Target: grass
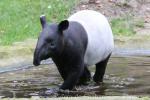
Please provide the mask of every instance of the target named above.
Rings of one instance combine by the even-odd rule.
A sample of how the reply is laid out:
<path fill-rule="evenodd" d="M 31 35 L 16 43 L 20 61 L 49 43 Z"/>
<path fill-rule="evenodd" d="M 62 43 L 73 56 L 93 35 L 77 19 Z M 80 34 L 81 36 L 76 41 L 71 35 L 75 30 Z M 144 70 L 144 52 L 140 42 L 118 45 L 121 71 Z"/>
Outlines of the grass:
<path fill-rule="evenodd" d="M 37 38 L 38 35 L 41 30 L 41 27 L 39 17 L 41 14 L 45 14 L 49 22 L 58 22 L 61 20 L 65 19 L 69 15 L 71 10 L 74 6 L 79 0 L 0 0 L 0 45 L 10 45 L 14 42 L 18 41 L 22 41 L 28 38 Z M 130 36 L 136 33 L 135 30 L 136 27 L 144 27 L 144 21 L 140 20 L 138 21 L 134 21 L 128 16 L 127 16 L 123 18 L 119 18 L 113 19 L 111 20 L 111 24 L 114 35 L 117 35 Z"/>
<path fill-rule="evenodd" d="M 111 24 L 112 30 L 114 34 L 114 35 L 125 36 L 131 36 L 135 34 L 136 34 L 135 30 L 138 26 L 138 28 L 143 28 L 144 26 L 144 21 L 142 19 L 138 19 L 138 21 L 136 18 L 136 20 L 128 16 L 129 17 L 116 18 L 111 20 Z"/>
<path fill-rule="evenodd" d="M 134 27 L 133 23 L 129 23 L 131 22 L 129 21 L 124 18 L 115 18 L 117 19 L 112 19 L 111 22 L 112 30 L 115 35 L 123 35 L 128 36 L 134 34 L 135 34 Z"/>
<path fill-rule="evenodd" d="M 38 35 L 41 29 L 39 18 L 39 17 L 41 14 L 45 14 L 49 22 L 57 22 L 64 19 L 69 15 L 70 11 L 74 5 L 77 0 L 0 0 L 0 45 L 10 45 L 14 42 L 16 41 L 20 41 L 24 40 L 28 38 L 37 38 Z"/>

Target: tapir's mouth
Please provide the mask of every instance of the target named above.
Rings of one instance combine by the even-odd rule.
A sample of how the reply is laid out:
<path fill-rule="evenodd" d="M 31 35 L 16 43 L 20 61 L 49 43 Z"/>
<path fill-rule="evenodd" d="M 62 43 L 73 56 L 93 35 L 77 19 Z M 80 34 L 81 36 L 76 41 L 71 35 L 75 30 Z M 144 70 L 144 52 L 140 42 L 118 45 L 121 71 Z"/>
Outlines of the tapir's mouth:
<path fill-rule="evenodd" d="M 46 60 L 51 57 L 47 56 L 43 56 L 45 57 L 41 57 L 40 59 L 35 57 L 33 63 L 35 66 L 39 66 L 41 61 L 44 60 Z"/>
<path fill-rule="evenodd" d="M 34 55 L 33 64 L 36 66 L 40 65 L 41 61 L 44 60 L 45 60 L 51 57 L 50 54 L 49 54 L 45 52 L 39 52 L 39 50 L 35 50 Z"/>
<path fill-rule="evenodd" d="M 41 61 L 41 58 L 39 50 L 35 50 L 34 55 L 33 63 L 35 66 L 39 66 Z"/>
<path fill-rule="evenodd" d="M 39 66 L 40 64 L 40 60 L 34 59 L 33 63 L 35 66 Z"/>

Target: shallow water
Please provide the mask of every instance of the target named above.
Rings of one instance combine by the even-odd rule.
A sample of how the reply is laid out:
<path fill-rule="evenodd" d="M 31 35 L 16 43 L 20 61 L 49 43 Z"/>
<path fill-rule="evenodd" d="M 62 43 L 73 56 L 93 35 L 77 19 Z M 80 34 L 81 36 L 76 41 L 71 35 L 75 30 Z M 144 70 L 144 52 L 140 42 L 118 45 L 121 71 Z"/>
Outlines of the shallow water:
<path fill-rule="evenodd" d="M 13 69 L 9 68 L 5 71 L 0 70 L 4 73 L 0 73 L 0 97 L 26 97 L 37 96 L 48 97 L 69 96 L 83 96 L 88 95 L 93 96 L 98 95 L 96 96 L 103 95 L 115 96 L 132 95 L 145 96 L 149 96 L 150 92 L 150 50 L 115 50 L 108 64 L 103 84 L 97 85 L 91 80 L 88 85 L 84 86 L 78 86 L 72 91 L 58 91 L 58 88 L 61 84 L 63 82 L 54 64 L 50 64 L 46 62 L 45 61 L 43 65 L 36 67 L 31 66 L 33 65 L 27 65 L 20 70 L 21 69 L 14 71 Z M 94 66 L 90 67 L 90 69 L 93 76 L 94 71 L 95 67 Z"/>

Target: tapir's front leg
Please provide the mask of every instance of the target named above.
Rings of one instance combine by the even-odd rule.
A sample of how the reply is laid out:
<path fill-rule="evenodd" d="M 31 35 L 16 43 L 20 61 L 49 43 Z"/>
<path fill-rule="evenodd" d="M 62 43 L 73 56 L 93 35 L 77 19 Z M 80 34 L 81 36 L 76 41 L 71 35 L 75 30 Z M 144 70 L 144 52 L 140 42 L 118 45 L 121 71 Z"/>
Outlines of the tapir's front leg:
<path fill-rule="evenodd" d="M 70 90 L 73 89 L 73 88 L 76 84 L 82 73 L 84 69 L 84 65 L 83 62 L 79 64 L 78 63 L 75 67 L 74 65 L 72 66 L 71 67 L 66 80 L 64 82 L 60 88 L 61 89 L 65 90 L 68 89 Z"/>
<path fill-rule="evenodd" d="M 65 67 L 61 66 L 57 66 L 57 68 L 60 74 L 64 81 L 65 81 L 68 75 L 68 73 Z"/>

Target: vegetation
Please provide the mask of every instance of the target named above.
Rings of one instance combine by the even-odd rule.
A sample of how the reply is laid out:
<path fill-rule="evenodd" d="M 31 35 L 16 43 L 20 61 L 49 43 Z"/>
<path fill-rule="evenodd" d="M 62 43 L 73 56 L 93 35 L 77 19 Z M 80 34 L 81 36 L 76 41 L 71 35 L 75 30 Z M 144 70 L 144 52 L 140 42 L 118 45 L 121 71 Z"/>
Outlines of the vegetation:
<path fill-rule="evenodd" d="M 40 15 L 45 14 L 49 22 L 57 22 L 66 18 L 70 13 L 72 9 L 79 0 L 1 0 L 0 3 L 0 45 L 9 45 L 16 41 L 21 41 L 28 38 L 37 38 L 38 35 L 41 29 L 39 18 Z M 144 21 L 136 21 L 136 24 L 133 20 L 133 19 L 127 16 L 128 17 L 112 19 L 111 22 L 112 29 L 114 34 L 117 35 L 129 36 L 135 34 L 135 27 L 144 27 Z"/>
<path fill-rule="evenodd" d="M 135 28 L 139 27 L 143 28 L 141 27 L 144 27 L 144 21 L 142 20 L 133 20 L 135 19 L 128 17 L 124 17 L 126 18 L 116 18 L 111 20 L 111 24 L 112 30 L 114 34 L 114 35 L 118 35 L 129 36 L 133 35 L 137 32 L 135 32 Z"/>
<path fill-rule="evenodd" d="M 134 30 L 132 23 L 131 23 L 125 19 L 123 18 L 116 18 L 118 19 L 113 19 L 111 22 L 112 30 L 115 35 L 131 35 L 135 33 Z"/>
<path fill-rule="evenodd" d="M 70 11 L 74 5 L 77 0 L 0 0 L 0 45 L 9 45 L 16 41 L 20 41 L 30 37 L 31 38 L 37 38 L 38 35 L 41 29 L 39 18 L 39 17 L 41 14 L 45 14 L 49 22 L 58 21 L 64 19 L 69 15 Z"/>

